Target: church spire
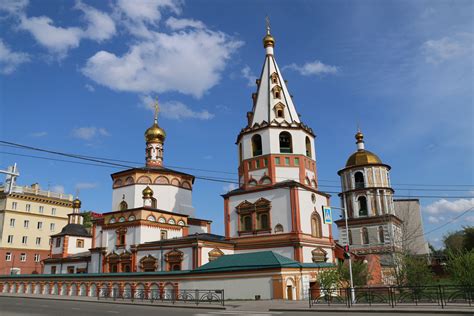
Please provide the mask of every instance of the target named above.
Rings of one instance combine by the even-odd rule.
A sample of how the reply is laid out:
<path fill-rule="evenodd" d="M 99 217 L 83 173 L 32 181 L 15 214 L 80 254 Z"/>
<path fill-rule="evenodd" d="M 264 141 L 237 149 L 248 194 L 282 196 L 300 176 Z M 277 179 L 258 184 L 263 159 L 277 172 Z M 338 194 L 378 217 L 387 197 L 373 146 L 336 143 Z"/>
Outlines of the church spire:
<path fill-rule="evenodd" d="M 270 124 L 281 124 L 287 122 L 284 124 L 299 124 L 300 120 L 293 103 L 292 97 L 289 92 L 285 81 L 276 62 L 274 55 L 275 40 L 271 33 L 270 24 L 268 17 L 266 19 L 266 34 L 263 39 L 263 44 L 266 54 L 261 76 L 257 81 L 257 92 L 253 94 L 254 105 L 252 110 L 249 114 L 249 127 L 259 124 L 265 123 Z"/>
<path fill-rule="evenodd" d="M 145 134 L 146 146 L 146 167 L 158 167 L 162 166 L 163 162 L 163 147 L 166 136 L 165 131 L 159 127 L 158 123 L 159 105 L 157 98 L 154 104 L 155 109 L 154 118 L 154 122 L 152 126 L 146 130 Z"/>

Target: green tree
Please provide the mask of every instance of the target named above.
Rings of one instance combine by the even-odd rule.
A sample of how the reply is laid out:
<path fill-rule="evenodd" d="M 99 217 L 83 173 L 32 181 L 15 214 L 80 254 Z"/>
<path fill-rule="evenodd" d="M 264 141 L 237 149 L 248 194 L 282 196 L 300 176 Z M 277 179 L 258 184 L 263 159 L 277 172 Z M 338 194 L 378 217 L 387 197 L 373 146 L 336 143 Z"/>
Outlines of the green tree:
<path fill-rule="evenodd" d="M 465 286 L 474 287 L 474 250 L 467 252 L 448 252 L 448 258 L 447 267 L 452 279 L 458 284 Z"/>
<path fill-rule="evenodd" d="M 91 231 L 92 223 L 92 216 L 91 211 L 87 211 L 82 213 L 83 217 L 83 225 L 89 232 Z"/>
<path fill-rule="evenodd" d="M 329 289 L 339 285 L 340 280 L 340 276 L 339 272 L 335 269 L 328 269 L 322 271 L 318 273 L 317 280 L 319 283 L 321 288 L 324 289 Z"/>
<path fill-rule="evenodd" d="M 444 236 L 444 240 L 445 250 L 448 252 L 459 252 L 463 250 L 464 246 L 464 240 L 465 236 L 463 231 L 456 231 Z"/>
<path fill-rule="evenodd" d="M 367 285 L 368 281 L 370 281 L 371 277 L 366 263 L 362 261 L 352 261 L 352 266 L 353 282 L 354 286 L 363 286 Z M 338 271 L 340 275 L 340 279 L 344 281 L 348 286 L 350 283 L 350 277 L 349 266 L 348 262 L 344 262 L 338 266 Z"/>
<path fill-rule="evenodd" d="M 417 286 L 428 285 L 433 282 L 433 275 L 429 267 L 428 262 L 426 257 L 420 256 L 416 256 L 406 253 L 404 254 L 400 253 L 394 255 L 394 272 L 395 280 L 398 286 Z"/>
<path fill-rule="evenodd" d="M 468 227 L 464 227 L 463 233 L 464 233 L 463 247 L 467 252 L 474 250 L 474 226 L 470 226 Z"/>

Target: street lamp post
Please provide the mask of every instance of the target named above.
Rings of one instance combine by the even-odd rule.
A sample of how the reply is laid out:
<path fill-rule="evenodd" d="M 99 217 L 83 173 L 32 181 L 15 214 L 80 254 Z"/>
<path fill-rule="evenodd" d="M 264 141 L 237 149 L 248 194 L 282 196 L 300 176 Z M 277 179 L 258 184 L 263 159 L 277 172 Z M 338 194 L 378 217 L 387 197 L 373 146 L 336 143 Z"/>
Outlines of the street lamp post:
<path fill-rule="evenodd" d="M 345 225 L 346 237 L 346 243 L 345 248 L 349 249 L 349 237 L 348 220 L 347 211 L 345 207 L 335 207 L 331 206 L 332 209 L 336 209 L 341 210 L 344 212 Z M 349 256 L 348 260 L 349 264 L 350 287 L 351 297 L 351 302 L 354 303 L 355 299 L 354 287 L 353 283 L 352 262 L 350 253 L 349 251 Z"/>

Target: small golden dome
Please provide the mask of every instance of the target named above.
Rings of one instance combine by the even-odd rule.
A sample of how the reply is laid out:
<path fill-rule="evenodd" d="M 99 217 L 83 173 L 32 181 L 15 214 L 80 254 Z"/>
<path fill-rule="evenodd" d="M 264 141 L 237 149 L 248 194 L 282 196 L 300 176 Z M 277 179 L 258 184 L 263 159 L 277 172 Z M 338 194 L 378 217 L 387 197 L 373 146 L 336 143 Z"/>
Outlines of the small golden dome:
<path fill-rule="evenodd" d="M 378 156 L 371 152 L 364 149 L 363 150 L 359 150 L 351 155 L 348 159 L 346 163 L 346 168 L 360 165 L 375 164 L 381 164 L 382 162 Z"/>
<path fill-rule="evenodd" d="M 81 201 L 77 198 L 73 200 L 72 205 L 74 209 L 80 209 L 81 207 Z"/>
<path fill-rule="evenodd" d="M 355 140 L 356 138 L 357 142 L 359 142 L 363 141 L 364 136 L 362 132 L 359 130 L 355 135 Z"/>
<path fill-rule="evenodd" d="M 142 191 L 143 197 L 144 198 L 152 198 L 153 196 L 153 190 L 148 186 Z"/>
<path fill-rule="evenodd" d="M 267 34 L 263 39 L 264 48 L 268 47 L 269 46 L 274 47 L 275 43 L 275 41 L 272 35 L 271 34 Z"/>
<path fill-rule="evenodd" d="M 166 133 L 163 129 L 159 127 L 157 123 L 154 123 L 151 127 L 146 130 L 145 134 L 145 138 L 147 142 L 155 142 L 157 141 L 164 142 L 164 141 L 166 137 Z"/>

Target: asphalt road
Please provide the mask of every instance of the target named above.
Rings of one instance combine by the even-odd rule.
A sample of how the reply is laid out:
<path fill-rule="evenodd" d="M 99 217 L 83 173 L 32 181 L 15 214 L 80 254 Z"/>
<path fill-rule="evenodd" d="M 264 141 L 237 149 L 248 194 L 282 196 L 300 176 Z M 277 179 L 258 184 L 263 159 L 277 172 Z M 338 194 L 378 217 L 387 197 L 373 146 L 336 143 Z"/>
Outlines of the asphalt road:
<path fill-rule="evenodd" d="M 303 312 L 274 312 L 252 311 L 213 310 L 176 308 L 172 307 L 161 307 L 130 305 L 116 304 L 107 304 L 94 302 L 80 301 L 66 301 L 42 299 L 17 298 L 7 297 L 0 297 L 0 316 L 21 316 L 25 315 L 32 316 L 49 315 L 72 316 L 89 316 L 104 315 L 108 316 L 123 315 L 131 315 L 135 316 L 142 315 L 168 315 L 179 316 L 183 315 L 204 316 L 220 315 L 225 316 L 234 315 L 263 316 L 280 315 L 303 316 L 314 315 L 313 313 Z M 328 313 L 318 312 L 314 314 L 320 315 L 341 316 L 346 315 L 367 316 L 366 313 L 343 312 L 341 313 Z M 407 316 L 416 315 L 404 313 L 399 315 Z M 392 316 L 398 314 L 388 314 Z"/>

